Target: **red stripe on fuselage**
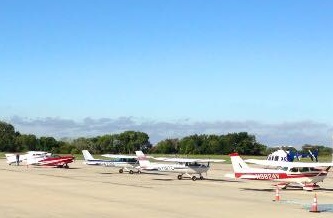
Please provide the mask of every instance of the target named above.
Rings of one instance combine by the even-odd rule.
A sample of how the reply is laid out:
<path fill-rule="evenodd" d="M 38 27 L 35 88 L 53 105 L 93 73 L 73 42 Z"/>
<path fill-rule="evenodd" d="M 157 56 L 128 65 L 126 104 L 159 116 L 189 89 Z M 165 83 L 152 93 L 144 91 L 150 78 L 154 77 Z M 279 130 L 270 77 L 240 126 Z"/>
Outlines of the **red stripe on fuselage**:
<path fill-rule="evenodd" d="M 317 173 L 296 174 L 278 173 L 235 173 L 235 177 L 238 178 L 243 176 L 245 179 L 247 175 L 248 176 L 250 177 L 246 179 L 255 180 L 269 180 L 284 179 L 301 178 L 305 177 L 309 178 L 319 176 L 327 176 L 327 173 L 323 172 L 321 173 L 315 172 Z"/>
<path fill-rule="evenodd" d="M 73 162 L 74 158 L 73 156 L 65 156 L 63 157 L 49 157 L 43 160 L 39 161 L 38 165 L 39 164 L 47 166 L 55 166 L 62 165 Z"/>

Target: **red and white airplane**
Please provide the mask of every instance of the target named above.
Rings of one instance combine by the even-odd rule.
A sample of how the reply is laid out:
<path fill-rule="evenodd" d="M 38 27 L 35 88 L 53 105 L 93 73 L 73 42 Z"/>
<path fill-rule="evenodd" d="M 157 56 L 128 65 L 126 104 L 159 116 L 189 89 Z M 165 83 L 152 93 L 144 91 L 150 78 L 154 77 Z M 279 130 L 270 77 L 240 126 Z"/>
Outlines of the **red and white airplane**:
<path fill-rule="evenodd" d="M 27 161 L 27 165 L 47 166 L 57 167 L 62 168 L 69 168 L 68 164 L 73 162 L 75 158 L 74 156 L 70 155 L 66 156 L 53 155 L 49 156 L 45 156 L 30 158 L 28 156 Z"/>
<path fill-rule="evenodd" d="M 333 165 L 333 163 L 315 163 L 293 162 L 284 162 L 276 163 L 272 162 L 273 166 L 277 167 L 276 169 L 250 168 L 245 162 L 237 153 L 232 153 L 234 154 L 230 154 L 232 164 L 234 172 L 234 177 L 236 178 L 254 180 L 268 180 L 272 181 L 279 182 L 277 185 L 282 188 L 286 188 L 288 186 L 294 186 L 296 185 L 301 187 L 305 190 L 311 191 L 320 187 L 316 184 L 319 182 L 322 182 L 327 176 L 329 170 Z M 270 164 L 266 162 L 264 165 Z"/>
<path fill-rule="evenodd" d="M 153 158 L 160 161 L 169 162 L 173 162 L 173 164 L 151 163 L 143 153 L 142 151 L 136 151 L 140 165 L 140 169 L 145 170 L 156 170 L 165 172 L 169 172 L 178 173 L 177 179 L 181 180 L 184 175 L 191 178 L 194 181 L 198 180 L 196 175 L 198 175 L 200 180 L 204 179 L 202 174 L 207 172 L 209 170 L 210 166 L 209 167 L 210 162 L 223 162 L 226 160 L 214 159 L 200 159 L 178 158 Z"/>

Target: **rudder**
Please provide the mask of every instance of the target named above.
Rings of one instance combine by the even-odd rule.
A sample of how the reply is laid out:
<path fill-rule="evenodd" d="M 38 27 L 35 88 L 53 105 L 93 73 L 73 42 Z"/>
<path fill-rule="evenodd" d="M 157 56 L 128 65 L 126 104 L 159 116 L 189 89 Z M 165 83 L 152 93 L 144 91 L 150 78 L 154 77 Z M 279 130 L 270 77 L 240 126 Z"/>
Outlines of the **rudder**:
<path fill-rule="evenodd" d="M 239 155 L 238 153 L 234 153 L 229 155 L 231 159 L 232 164 L 234 172 L 234 173 L 238 173 L 243 172 L 250 168 L 245 162 Z"/>
<path fill-rule="evenodd" d="M 93 160 L 95 159 L 90 153 L 88 150 L 82 150 L 82 151 L 84 158 L 86 161 Z"/>
<path fill-rule="evenodd" d="M 147 167 L 151 165 L 151 163 L 150 162 L 142 151 L 136 151 L 136 155 L 140 165 L 140 167 Z"/>

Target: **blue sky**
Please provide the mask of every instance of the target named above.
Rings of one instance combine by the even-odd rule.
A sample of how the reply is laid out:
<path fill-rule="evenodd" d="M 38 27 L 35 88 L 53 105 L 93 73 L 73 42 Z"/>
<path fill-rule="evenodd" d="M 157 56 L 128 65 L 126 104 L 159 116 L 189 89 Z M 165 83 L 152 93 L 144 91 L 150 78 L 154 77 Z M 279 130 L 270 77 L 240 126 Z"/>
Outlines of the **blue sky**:
<path fill-rule="evenodd" d="M 305 143 L 332 144 L 333 75 L 333 42 L 333 2 L 299 0 L 257 1 L 152 0 L 96 1 L 72 0 L 44 1 L 2 0 L 0 4 L 0 73 L 1 77 L 0 96 L 0 119 L 12 123 L 19 132 L 60 137 L 90 136 L 131 129 L 148 132 L 154 142 L 165 138 L 181 137 L 187 134 L 222 134 L 235 131 L 246 131 L 257 136 L 260 142 L 270 145 L 283 144 L 299 145 Z"/>

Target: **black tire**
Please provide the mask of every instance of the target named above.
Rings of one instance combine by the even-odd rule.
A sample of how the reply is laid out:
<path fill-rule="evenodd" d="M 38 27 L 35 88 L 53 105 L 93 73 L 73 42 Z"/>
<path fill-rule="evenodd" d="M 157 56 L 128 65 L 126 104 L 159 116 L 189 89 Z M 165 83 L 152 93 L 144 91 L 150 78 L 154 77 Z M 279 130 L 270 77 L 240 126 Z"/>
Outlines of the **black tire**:
<path fill-rule="evenodd" d="M 196 176 L 192 176 L 191 178 L 194 182 L 195 180 L 196 182 L 197 178 Z"/>
<path fill-rule="evenodd" d="M 119 169 L 119 173 L 123 173 L 123 169 Z"/>
<path fill-rule="evenodd" d="M 133 174 L 134 173 L 133 170 L 129 170 L 129 174 Z"/>
<path fill-rule="evenodd" d="M 202 176 L 200 176 L 200 180 L 203 180 L 205 178 Z"/>
<path fill-rule="evenodd" d="M 180 180 L 182 179 L 182 175 L 178 175 L 177 177 L 179 181 Z"/>

